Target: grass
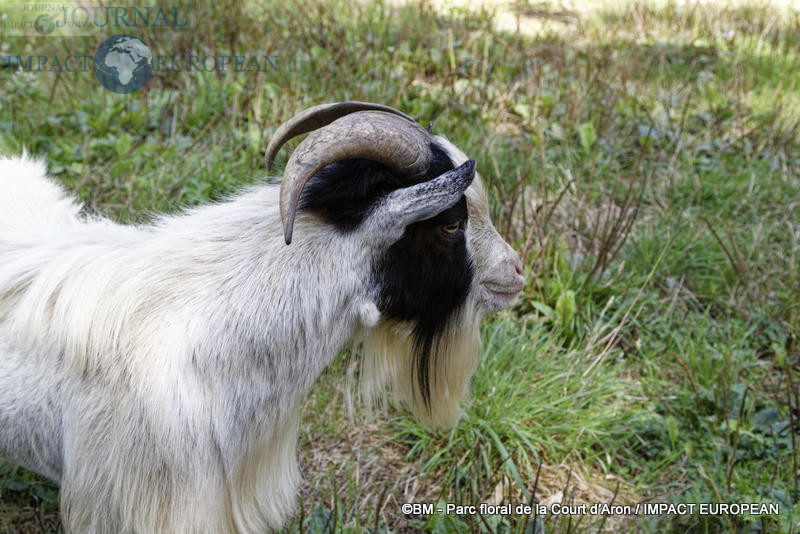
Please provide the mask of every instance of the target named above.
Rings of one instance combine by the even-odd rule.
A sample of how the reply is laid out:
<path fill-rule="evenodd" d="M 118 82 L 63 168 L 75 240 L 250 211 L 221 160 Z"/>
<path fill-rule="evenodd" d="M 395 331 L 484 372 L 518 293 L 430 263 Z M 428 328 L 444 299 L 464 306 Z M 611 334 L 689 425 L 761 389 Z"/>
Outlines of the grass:
<path fill-rule="evenodd" d="M 129 96 L 110 94 L 88 73 L 15 73 L 0 69 L 0 153 L 27 151 L 45 157 L 51 173 L 94 210 L 127 223 L 222 197 L 265 176 L 263 149 L 277 125 L 299 109 L 322 102 L 355 99 L 392 104 L 445 134 L 474 159 L 490 190 L 495 226 L 522 254 L 528 281 L 516 307 L 486 321 L 483 327 L 484 354 L 463 419 L 450 432 L 431 432 L 393 405 L 377 416 L 357 404 L 344 384 L 357 354 L 344 355 L 321 379 L 307 403 L 301 430 L 301 456 L 306 474 L 302 506 L 287 531 L 571 532 L 620 530 L 644 532 L 800 532 L 800 341 L 800 159 L 799 114 L 800 14 L 791 4 L 650 2 L 576 3 L 570 10 L 551 2 L 495 2 L 480 8 L 453 3 L 352 3 L 295 0 L 287 3 L 204 2 L 191 7 L 189 29 L 131 28 L 157 54 L 279 54 L 278 71 L 243 73 L 174 72 L 156 75 L 144 90 Z M 780 515 L 557 516 L 402 514 L 402 503 L 613 503 L 779 502 Z M 0 466 L 0 532 L 57 532 L 57 487 L 19 468 Z M 0 29 L 0 54 L 91 54 L 107 35 L 19 37 Z"/>

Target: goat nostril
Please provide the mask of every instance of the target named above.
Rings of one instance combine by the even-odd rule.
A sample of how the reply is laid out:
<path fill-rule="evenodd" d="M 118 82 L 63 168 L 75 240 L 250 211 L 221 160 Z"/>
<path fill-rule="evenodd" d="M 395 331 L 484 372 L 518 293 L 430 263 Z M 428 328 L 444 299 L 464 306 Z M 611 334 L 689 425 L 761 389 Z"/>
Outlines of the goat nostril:
<path fill-rule="evenodd" d="M 512 263 L 514 267 L 516 272 L 519 276 L 523 274 L 523 267 L 518 255 L 514 254 L 512 257 L 511 263 Z"/>

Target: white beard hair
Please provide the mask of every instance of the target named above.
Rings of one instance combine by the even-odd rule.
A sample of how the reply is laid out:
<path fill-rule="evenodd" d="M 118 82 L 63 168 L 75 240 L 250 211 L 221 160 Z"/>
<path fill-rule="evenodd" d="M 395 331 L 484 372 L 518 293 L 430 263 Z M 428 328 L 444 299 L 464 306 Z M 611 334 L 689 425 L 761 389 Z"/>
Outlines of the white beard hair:
<path fill-rule="evenodd" d="M 416 355 L 412 323 L 381 320 L 376 326 L 361 333 L 360 340 L 363 344 L 363 353 L 360 366 L 360 393 L 367 406 L 382 406 L 387 392 L 408 408 L 426 426 L 434 428 L 448 428 L 453 426 L 462 414 L 461 403 L 468 398 L 470 380 L 478 365 L 481 353 L 481 342 L 479 328 L 480 316 L 473 311 L 474 306 L 464 305 L 448 322 L 442 333 L 435 337 L 431 348 L 429 376 L 430 392 L 430 404 L 426 405 L 416 378 Z"/>

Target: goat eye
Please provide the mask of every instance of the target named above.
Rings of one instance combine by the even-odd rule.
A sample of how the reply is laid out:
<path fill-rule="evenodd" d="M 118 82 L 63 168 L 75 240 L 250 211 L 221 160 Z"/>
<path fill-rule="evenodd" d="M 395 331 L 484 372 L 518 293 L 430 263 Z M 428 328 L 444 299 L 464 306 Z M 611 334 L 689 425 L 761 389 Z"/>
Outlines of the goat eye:
<path fill-rule="evenodd" d="M 446 225 L 444 225 L 441 227 L 444 232 L 450 234 L 452 234 L 458 231 L 462 227 L 460 222 L 450 224 Z"/>

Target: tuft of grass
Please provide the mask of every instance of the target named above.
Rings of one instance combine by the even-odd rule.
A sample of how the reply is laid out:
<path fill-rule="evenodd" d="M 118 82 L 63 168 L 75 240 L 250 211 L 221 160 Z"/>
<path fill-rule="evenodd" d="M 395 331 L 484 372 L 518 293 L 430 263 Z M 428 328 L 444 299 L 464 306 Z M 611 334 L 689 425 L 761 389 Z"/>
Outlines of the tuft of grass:
<path fill-rule="evenodd" d="M 539 501 L 549 496 L 536 484 L 541 465 L 552 463 L 569 463 L 582 470 L 591 465 L 604 475 L 625 433 L 624 428 L 634 413 L 627 408 L 629 386 L 615 369 L 615 363 L 597 365 L 588 376 L 584 373 L 593 363 L 586 355 L 595 353 L 584 346 L 562 347 L 544 323 L 532 321 L 521 323 L 508 316 L 486 325 L 483 332 L 485 343 L 483 357 L 473 382 L 472 399 L 465 410 L 465 415 L 451 431 L 445 433 L 428 430 L 407 414 L 395 417 L 391 425 L 390 441 L 406 444 L 408 461 L 421 461 L 420 475 L 432 478 L 441 489 L 440 501 L 468 504 L 507 500 L 514 503 Z"/>
<path fill-rule="evenodd" d="M 60 524 L 57 511 L 58 499 L 58 487 L 54 484 L 35 474 L 18 467 L 0 463 L 0 532 L 18 533 L 27 532 L 60 532 Z"/>

